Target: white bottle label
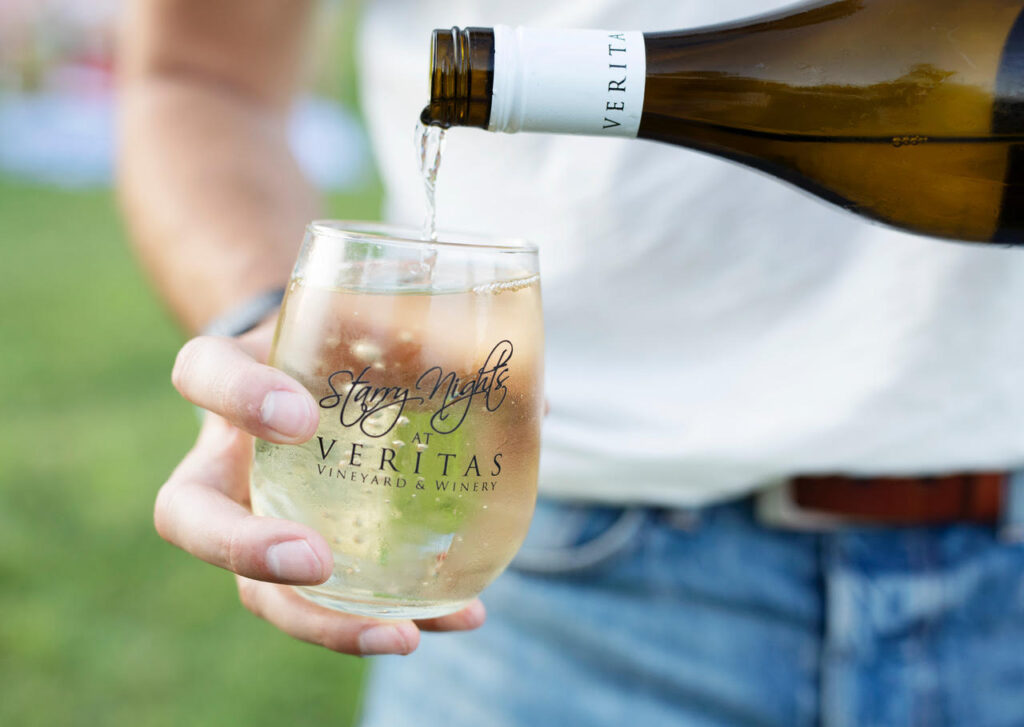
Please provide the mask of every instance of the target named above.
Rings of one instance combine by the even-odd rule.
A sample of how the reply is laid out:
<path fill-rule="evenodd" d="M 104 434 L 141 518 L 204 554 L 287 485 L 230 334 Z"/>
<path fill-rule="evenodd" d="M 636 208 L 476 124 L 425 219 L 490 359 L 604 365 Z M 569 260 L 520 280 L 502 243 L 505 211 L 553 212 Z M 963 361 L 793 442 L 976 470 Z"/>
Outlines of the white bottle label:
<path fill-rule="evenodd" d="M 638 133 L 643 107 L 647 56 L 642 32 L 586 30 L 555 30 L 494 26 L 494 80 L 489 130 L 510 132 L 529 131 L 590 135 L 635 137 Z"/>

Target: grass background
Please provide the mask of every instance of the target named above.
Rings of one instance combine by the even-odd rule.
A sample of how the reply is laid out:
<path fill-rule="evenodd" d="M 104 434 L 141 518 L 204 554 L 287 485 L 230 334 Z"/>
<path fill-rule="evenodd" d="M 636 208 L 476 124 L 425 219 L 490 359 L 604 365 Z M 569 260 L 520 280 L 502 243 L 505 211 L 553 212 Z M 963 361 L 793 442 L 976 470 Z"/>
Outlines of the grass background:
<path fill-rule="evenodd" d="M 89 725 L 146 727 L 168 725 L 348 725 L 356 713 L 364 662 L 294 641 L 245 611 L 238 602 L 232 577 L 162 542 L 152 529 L 152 505 L 157 489 L 192 442 L 198 426 L 194 413 L 169 385 L 170 366 L 183 338 L 147 287 L 132 258 L 109 190 L 63 191 L 0 180 L 0 712 L 0 726 Z M 369 220 L 379 213 L 379 190 L 370 187 L 359 194 L 329 201 L 332 216 Z"/>

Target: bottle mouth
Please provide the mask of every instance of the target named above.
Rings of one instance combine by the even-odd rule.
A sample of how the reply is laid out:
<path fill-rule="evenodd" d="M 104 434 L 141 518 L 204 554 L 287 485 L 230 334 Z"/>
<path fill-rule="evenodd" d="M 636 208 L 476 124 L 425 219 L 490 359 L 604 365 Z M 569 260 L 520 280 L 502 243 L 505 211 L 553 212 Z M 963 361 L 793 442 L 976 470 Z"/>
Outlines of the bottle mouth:
<path fill-rule="evenodd" d="M 422 110 L 420 123 L 448 128 L 452 126 L 469 126 L 487 129 L 490 115 L 494 72 L 494 30 L 487 28 L 454 28 L 434 30 L 432 36 L 430 70 L 430 103 Z"/>

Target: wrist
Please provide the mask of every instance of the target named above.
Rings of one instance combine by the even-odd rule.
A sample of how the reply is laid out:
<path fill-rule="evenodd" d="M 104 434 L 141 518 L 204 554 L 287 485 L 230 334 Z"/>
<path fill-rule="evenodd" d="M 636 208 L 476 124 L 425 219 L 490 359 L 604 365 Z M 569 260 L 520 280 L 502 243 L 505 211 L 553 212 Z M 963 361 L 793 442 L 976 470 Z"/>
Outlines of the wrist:
<path fill-rule="evenodd" d="M 237 337 L 250 331 L 279 310 L 286 290 L 282 287 L 264 291 L 241 301 L 207 323 L 201 331 L 202 335 Z"/>

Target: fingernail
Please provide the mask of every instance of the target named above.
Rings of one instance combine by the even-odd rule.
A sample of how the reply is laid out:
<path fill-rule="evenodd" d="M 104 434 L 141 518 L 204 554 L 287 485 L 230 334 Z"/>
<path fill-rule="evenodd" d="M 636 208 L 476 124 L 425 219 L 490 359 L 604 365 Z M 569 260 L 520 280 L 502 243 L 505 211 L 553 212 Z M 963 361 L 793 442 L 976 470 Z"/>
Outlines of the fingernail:
<path fill-rule="evenodd" d="M 266 561 L 268 569 L 274 577 L 282 580 L 300 582 L 314 582 L 321 579 L 323 570 L 321 562 L 309 544 L 304 540 L 293 540 L 276 544 L 268 548 L 266 552 Z"/>
<path fill-rule="evenodd" d="M 392 626 L 380 625 L 370 627 L 361 632 L 358 638 L 359 651 L 364 655 L 393 654 L 401 654 L 408 653 L 408 644 L 400 630 Z"/>
<path fill-rule="evenodd" d="M 287 437 L 299 437 L 307 431 L 310 415 L 310 411 L 307 400 L 301 395 L 286 391 L 271 391 L 264 399 L 260 409 L 260 420 L 266 426 Z"/>
<path fill-rule="evenodd" d="M 481 601 L 477 600 L 467 606 L 464 612 L 464 618 L 468 625 L 475 627 L 483 624 L 486 617 L 486 611 Z"/>

